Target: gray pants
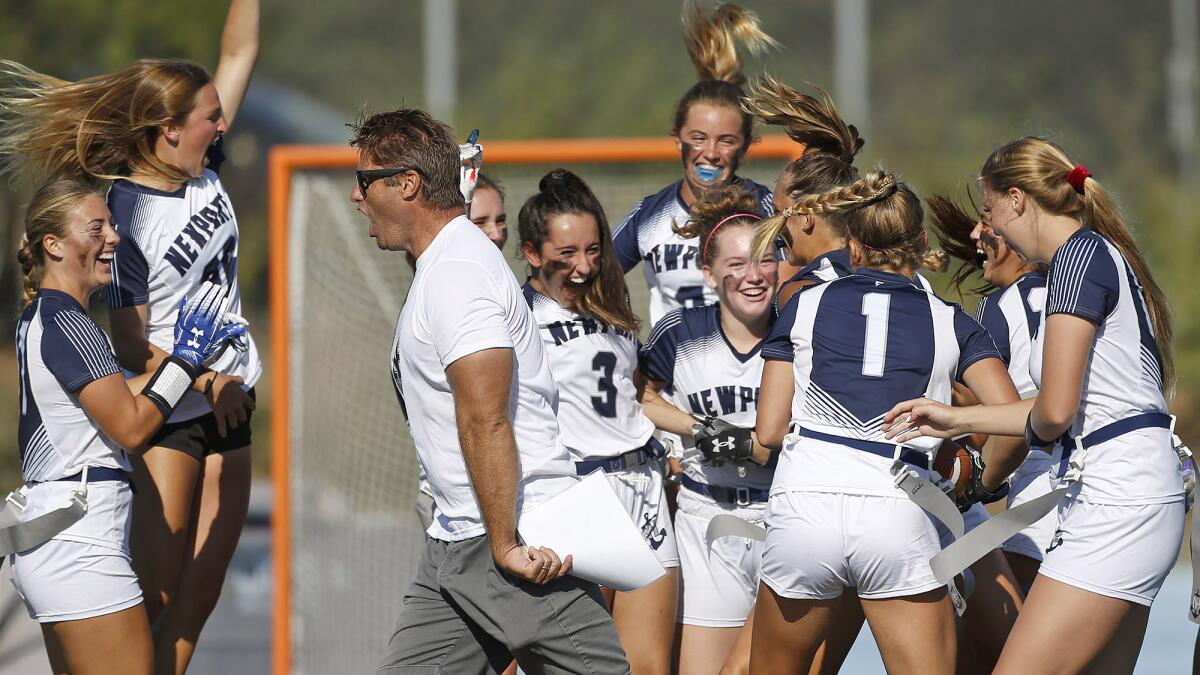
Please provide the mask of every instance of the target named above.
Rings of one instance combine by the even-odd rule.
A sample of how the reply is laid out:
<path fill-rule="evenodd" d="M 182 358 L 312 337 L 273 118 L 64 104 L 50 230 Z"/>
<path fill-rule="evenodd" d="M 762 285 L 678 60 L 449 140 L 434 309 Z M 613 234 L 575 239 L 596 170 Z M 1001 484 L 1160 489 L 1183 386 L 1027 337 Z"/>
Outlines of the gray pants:
<path fill-rule="evenodd" d="M 531 675 L 568 674 L 627 675 L 630 671 L 605 604 L 597 586 L 567 575 L 542 587 L 527 583 L 500 571 L 494 563 L 488 538 L 481 536 L 453 543 L 426 538 L 426 549 L 415 580 L 405 596 L 398 623 L 378 672 L 393 673 L 466 675 L 502 672 L 515 656 L 522 669 Z"/>

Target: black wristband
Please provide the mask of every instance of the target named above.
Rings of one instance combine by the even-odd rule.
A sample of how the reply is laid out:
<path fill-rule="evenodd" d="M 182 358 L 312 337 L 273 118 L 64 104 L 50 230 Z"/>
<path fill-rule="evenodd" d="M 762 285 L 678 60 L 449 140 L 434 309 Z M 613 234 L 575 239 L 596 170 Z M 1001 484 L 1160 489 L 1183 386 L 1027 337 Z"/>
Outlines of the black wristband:
<path fill-rule="evenodd" d="M 1027 422 L 1025 428 L 1024 438 L 1027 446 L 1031 448 L 1036 447 L 1042 448 L 1049 447 L 1055 441 L 1051 440 L 1044 440 L 1037 436 L 1033 428 L 1032 419 L 1032 410 L 1027 418 Z"/>
<path fill-rule="evenodd" d="M 186 361 L 176 356 L 169 356 L 159 367 L 141 393 L 151 400 L 159 409 L 165 420 L 169 416 L 183 396 L 191 387 L 198 373 L 198 369 Z"/>

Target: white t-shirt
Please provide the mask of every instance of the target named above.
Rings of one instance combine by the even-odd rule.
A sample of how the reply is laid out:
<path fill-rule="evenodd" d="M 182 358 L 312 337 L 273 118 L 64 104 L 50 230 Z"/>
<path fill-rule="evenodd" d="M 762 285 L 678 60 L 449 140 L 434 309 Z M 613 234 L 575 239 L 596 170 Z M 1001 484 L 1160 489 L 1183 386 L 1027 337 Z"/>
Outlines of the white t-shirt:
<path fill-rule="evenodd" d="M 637 337 L 567 309 L 526 283 L 523 292 L 537 322 L 559 388 L 560 400 L 559 418 L 563 439 L 574 460 L 611 457 L 643 446 L 654 432 L 654 426 L 646 416 L 637 398 L 634 370 L 637 366 L 639 345 Z"/>
<path fill-rule="evenodd" d="M 452 393 L 444 370 L 456 361 L 475 352 L 496 348 L 512 349 L 514 363 L 509 412 L 520 460 L 520 483 L 517 491 L 518 513 L 549 498 L 576 482 L 574 467 L 562 442 L 557 419 L 557 388 L 533 317 L 516 280 L 498 248 L 470 220 L 461 215 L 448 223 L 416 261 L 416 272 L 398 321 L 391 359 L 393 378 L 405 409 L 418 457 L 428 478 L 435 502 L 435 518 L 427 533 L 438 540 L 457 541 L 485 534 L 485 527 L 462 453 Z"/>
<path fill-rule="evenodd" d="M 174 192 L 165 192 L 120 179 L 112 184 L 107 197 L 116 230 L 122 236 L 114 258 L 112 283 L 102 290 L 102 298 L 109 307 L 118 308 L 146 305 L 145 339 L 169 354 L 173 351 L 175 325 L 181 300 L 197 292 L 204 281 L 233 286 L 229 312 L 242 313 L 240 291 L 237 278 L 239 234 L 236 217 L 228 196 L 217 174 L 221 163 L 218 146 L 212 146 L 209 168 Z M 227 347 L 210 370 L 243 378 L 245 389 L 254 386 L 263 372 L 253 337 L 248 330 L 244 336 L 249 348 L 244 353 Z M 211 407 L 201 393 L 188 390 L 167 422 L 181 422 L 211 413 Z"/>

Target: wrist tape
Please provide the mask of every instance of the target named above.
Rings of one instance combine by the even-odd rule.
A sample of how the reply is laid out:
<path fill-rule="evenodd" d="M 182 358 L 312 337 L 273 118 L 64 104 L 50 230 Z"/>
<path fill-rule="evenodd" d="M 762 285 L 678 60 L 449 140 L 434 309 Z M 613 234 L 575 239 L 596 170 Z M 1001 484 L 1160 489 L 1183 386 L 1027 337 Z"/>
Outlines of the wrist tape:
<path fill-rule="evenodd" d="M 174 356 L 169 356 L 161 365 L 141 393 L 151 400 L 158 407 L 164 418 L 168 418 L 185 393 L 191 388 L 197 374 L 197 369 L 181 358 Z"/>
<path fill-rule="evenodd" d="M 1027 418 L 1027 422 L 1025 428 L 1025 442 L 1029 448 L 1039 447 L 1040 448 L 1049 448 L 1054 442 L 1054 440 L 1046 440 L 1039 438 L 1033 428 L 1032 415 L 1032 410 Z"/>

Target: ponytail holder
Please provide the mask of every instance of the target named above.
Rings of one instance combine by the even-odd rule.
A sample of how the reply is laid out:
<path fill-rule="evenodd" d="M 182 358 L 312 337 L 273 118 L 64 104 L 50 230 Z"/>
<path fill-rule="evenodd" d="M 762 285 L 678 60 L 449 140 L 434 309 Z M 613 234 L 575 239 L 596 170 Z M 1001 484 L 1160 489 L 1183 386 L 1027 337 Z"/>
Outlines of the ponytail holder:
<path fill-rule="evenodd" d="M 755 214 L 745 213 L 736 213 L 725 218 L 718 222 L 710 232 L 704 242 L 702 252 L 702 261 L 707 259 L 707 248 L 713 236 L 722 225 L 731 220 L 736 218 L 743 217 L 751 218 L 757 221 L 762 221 L 761 217 Z"/>
<path fill-rule="evenodd" d="M 1078 194 L 1083 195 L 1085 191 L 1084 187 L 1086 178 L 1093 176 L 1084 165 L 1080 164 L 1074 167 L 1067 175 L 1066 180 Z"/>

